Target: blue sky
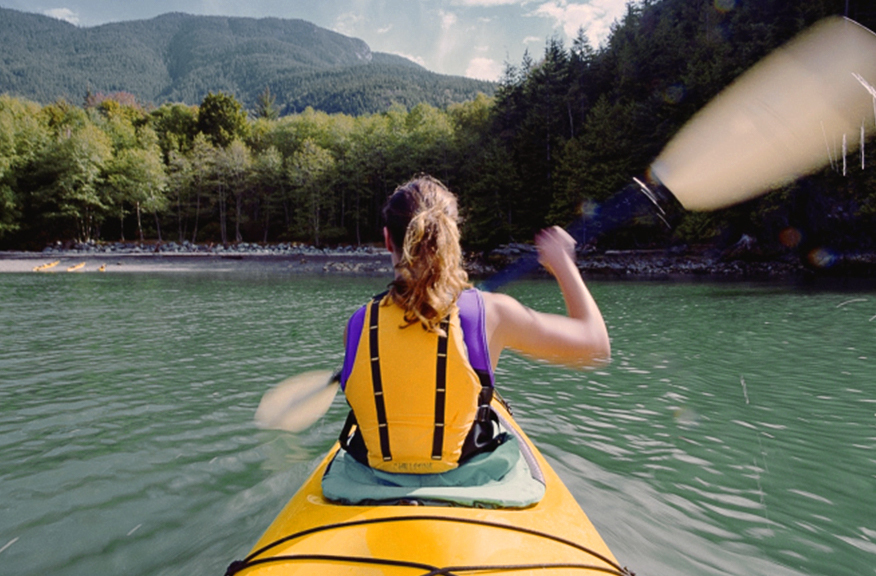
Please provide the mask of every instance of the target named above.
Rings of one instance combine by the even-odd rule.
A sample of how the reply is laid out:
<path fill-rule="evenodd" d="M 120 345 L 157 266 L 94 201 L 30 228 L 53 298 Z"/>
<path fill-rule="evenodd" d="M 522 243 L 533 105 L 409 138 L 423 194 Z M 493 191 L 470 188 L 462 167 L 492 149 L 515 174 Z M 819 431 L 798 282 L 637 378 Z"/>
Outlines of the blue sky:
<path fill-rule="evenodd" d="M 146 19 L 171 11 L 194 14 L 251 17 L 300 18 L 346 35 L 364 39 L 373 50 L 406 56 L 434 72 L 491 80 L 499 79 L 506 63 L 519 64 L 526 49 L 536 58 L 542 53 L 547 38 L 557 37 L 569 45 L 582 26 L 595 48 L 609 36 L 611 24 L 625 13 L 627 0 L 239 0 L 0 0 L 0 6 L 59 18 L 83 27 L 95 26 L 109 22 Z"/>

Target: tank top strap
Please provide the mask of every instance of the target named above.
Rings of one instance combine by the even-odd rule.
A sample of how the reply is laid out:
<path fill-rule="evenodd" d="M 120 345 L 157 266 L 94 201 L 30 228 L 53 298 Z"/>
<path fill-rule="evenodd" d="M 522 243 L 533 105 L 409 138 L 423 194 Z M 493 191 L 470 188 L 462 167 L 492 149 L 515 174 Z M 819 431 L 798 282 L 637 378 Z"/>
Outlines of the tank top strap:
<path fill-rule="evenodd" d="M 495 386 L 495 380 L 490 359 L 486 330 L 485 308 L 481 292 L 472 288 L 462 292 L 457 301 L 464 340 L 467 350 L 470 363 L 475 370 L 489 375 L 490 386 Z"/>

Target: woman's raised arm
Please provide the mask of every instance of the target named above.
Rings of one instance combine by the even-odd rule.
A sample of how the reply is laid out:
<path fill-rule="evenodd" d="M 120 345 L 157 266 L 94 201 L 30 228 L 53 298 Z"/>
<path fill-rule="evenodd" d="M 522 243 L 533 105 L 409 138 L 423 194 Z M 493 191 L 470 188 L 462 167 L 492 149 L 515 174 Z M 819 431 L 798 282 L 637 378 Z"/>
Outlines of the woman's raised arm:
<path fill-rule="evenodd" d="M 575 241 L 563 230 L 557 227 L 542 230 L 536 237 L 536 245 L 539 251 L 539 260 L 557 280 L 565 300 L 567 316 L 534 311 L 506 294 L 484 293 L 489 348 L 494 368 L 503 349 L 510 348 L 527 356 L 573 367 L 593 367 L 603 365 L 610 360 L 610 343 L 607 330 L 599 308 L 587 288 L 575 263 L 574 252 Z"/>

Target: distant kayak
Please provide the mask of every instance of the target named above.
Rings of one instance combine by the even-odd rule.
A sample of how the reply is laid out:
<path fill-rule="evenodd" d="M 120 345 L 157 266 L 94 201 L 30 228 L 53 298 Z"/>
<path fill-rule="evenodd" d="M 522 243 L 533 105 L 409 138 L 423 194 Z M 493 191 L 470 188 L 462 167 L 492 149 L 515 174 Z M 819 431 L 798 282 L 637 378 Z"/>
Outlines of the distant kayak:
<path fill-rule="evenodd" d="M 33 268 L 33 272 L 39 272 L 47 270 L 56 266 L 61 262 L 58 260 L 51 262 L 40 265 Z"/>
<path fill-rule="evenodd" d="M 339 456 L 337 443 L 277 517 L 244 560 L 231 563 L 226 576 L 314 574 L 328 575 L 359 574 L 398 576 L 449 574 L 510 573 L 524 575 L 597 575 L 612 574 L 629 576 L 633 573 L 620 566 L 595 528 L 561 480 L 513 419 L 501 401 L 494 399 L 493 405 L 502 426 L 516 441 L 524 467 L 543 485 L 543 496 L 535 503 L 516 508 L 496 507 L 495 502 L 481 503 L 476 495 L 468 505 L 455 505 L 417 496 L 386 501 L 376 501 L 367 505 L 347 505 L 329 501 L 323 495 L 323 477 L 330 466 L 338 467 L 343 464 L 344 452 Z M 465 489 L 458 489 L 465 501 Z"/>

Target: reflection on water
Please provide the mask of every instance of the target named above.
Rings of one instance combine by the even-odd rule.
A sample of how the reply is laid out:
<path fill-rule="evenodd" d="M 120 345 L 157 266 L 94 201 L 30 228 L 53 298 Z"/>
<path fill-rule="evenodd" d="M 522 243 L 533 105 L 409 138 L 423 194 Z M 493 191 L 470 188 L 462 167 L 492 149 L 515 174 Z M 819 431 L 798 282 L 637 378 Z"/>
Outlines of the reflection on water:
<path fill-rule="evenodd" d="M 292 276 L 192 275 L 58 276 L 0 275 L 0 561 L 9 574 L 217 574 L 248 550 L 336 436 L 346 411 L 341 397 L 322 421 L 301 435 L 257 430 L 251 419 L 263 391 L 289 375 L 340 364 L 343 320 L 386 282 L 382 280 Z M 639 574 L 866 574 L 876 565 L 876 532 L 871 519 L 876 500 L 876 384 L 874 380 L 876 296 L 867 289 L 840 291 L 771 286 L 596 282 L 591 287 L 603 309 L 613 341 L 614 361 L 608 368 L 585 373 L 539 365 L 508 354 L 500 364 L 498 381 L 522 425 L 546 454 L 620 559 Z M 562 311 L 563 305 L 554 284 L 525 281 L 508 290 L 536 309 Z"/>

